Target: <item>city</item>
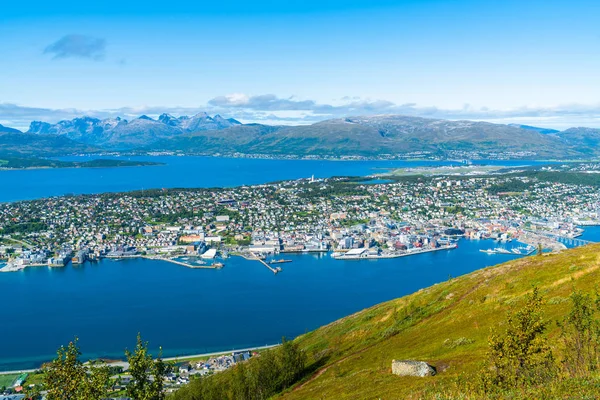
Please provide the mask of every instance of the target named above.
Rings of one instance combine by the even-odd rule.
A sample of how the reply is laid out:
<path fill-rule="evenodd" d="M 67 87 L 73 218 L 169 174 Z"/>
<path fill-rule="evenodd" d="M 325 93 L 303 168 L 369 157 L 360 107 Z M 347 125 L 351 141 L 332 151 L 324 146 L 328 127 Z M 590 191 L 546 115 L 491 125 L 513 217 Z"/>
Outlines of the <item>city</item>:
<path fill-rule="evenodd" d="M 30 266 L 63 267 L 70 261 L 75 265 L 107 258 L 145 257 L 175 262 L 194 268 L 220 268 L 225 264 L 215 261 L 217 254 L 223 259 L 233 255 L 262 259 L 269 255 L 290 252 L 333 252 L 332 256 L 342 259 L 379 258 L 414 255 L 427 251 L 453 249 L 457 237 L 480 239 L 492 238 L 502 242 L 515 240 L 534 248 L 540 245 L 549 250 L 565 249 L 559 238 L 574 239 L 582 233 L 580 226 L 598 224 L 600 195 L 595 187 L 579 184 L 550 183 L 513 172 L 509 177 L 499 174 L 482 176 L 472 175 L 410 178 L 386 183 L 357 182 L 354 178 L 306 179 L 228 189 L 150 190 L 127 193 L 57 197 L 48 199 L 2 204 L 0 210 L 2 243 L 0 253 L 7 263 L 0 271 L 15 271 Z M 574 164 L 565 174 L 598 170 L 596 164 Z"/>

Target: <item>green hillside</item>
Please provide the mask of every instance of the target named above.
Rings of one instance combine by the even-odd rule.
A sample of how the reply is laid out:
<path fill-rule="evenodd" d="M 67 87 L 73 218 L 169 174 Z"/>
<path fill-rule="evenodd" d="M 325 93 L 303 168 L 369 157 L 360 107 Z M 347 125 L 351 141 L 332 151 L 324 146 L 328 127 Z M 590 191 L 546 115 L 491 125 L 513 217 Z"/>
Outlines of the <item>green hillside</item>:
<path fill-rule="evenodd" d="M 306 372 L 301 380 L 275 397 L 285 399 L 407 399 L 430 398 L 480 398 L 485 396 L 474 394 L 468 387 L 488 368 L 483 364 L 486 360 L 491 329 L 501 332 L 506 328 L 507 313 L 521 309 L 534 286 L 538 288 L 543 300 L 543 318 L 549 323 L 543 336 L 550 343 L 558 367 L 564 355 L 558 322 L 564 319 L 572 307 L 570 297 L 574 290 L 593 293 L 600 279 L 600 245 L 591 245 L 555 254 L 528 257 L 481 270 L 419 291 L 411 295 L 374 306 L 297 338 L 294 342 L 304 351 L 308 358 Z M 578 378 L 561 375 L 548 383 L 503 393 L 499 398 L 595 398 L 600 391 L 600 380 L 593 374 Z M 436 367 L 439 374 L 432 377 L 399 377 L 391 373 L 391 361 L 409 359 L 425 361 Z M 206 382 L 194 382 L 173 397 L 181 399 L 200 399 L 213 398 L 208 394 Z M 213 378 L 225 385 L 228 379 L 234 380 L 238 367 Z M 226 391 L 219 396 L 236 398 Z M 266 398 L 257 395 L 248 398 Z M 253 372 L 252 364 L 246 368 Z"/>
<path fill-rule="evenodd" d="M 280 156 L 355 156 L 376 157 L 414 152 L 427 152 L 443 155 L 450 151 L 485 152 L 531 152 L 538 157 L 560 157 L 577 158 L 582 156 L 576 137 L 566 146 L 558 136 L 542 134 L 536 131 L 505 125 L 468 121 L 452 121 L 402 116 L 376 116 L 326 120 L 310 125 L 288 126 L 270 126 L 257 124 L 239 125 L 220 130 L 202 131 L 181 135 L 158 141 L 141 149 L 146 151 L 165 150 L 204 154 L 227 153 L 266 154 Z M 595 153 L 593 148 L 584 154 Z"/>

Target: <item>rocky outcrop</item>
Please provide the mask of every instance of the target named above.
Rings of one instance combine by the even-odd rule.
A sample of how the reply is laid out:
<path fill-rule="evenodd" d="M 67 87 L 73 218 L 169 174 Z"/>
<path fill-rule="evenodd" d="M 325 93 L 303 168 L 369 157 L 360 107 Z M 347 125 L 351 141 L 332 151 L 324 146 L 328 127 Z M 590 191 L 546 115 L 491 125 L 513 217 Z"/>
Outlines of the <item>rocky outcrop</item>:
<path fill-rule="evenodd" d="M 396 375 L 403 376 L 412 376 L 419 377 L 432 376 L 436 374 L 436 368 L 423 361 L 403 360 L 392 360 L 392 373 Z"/>

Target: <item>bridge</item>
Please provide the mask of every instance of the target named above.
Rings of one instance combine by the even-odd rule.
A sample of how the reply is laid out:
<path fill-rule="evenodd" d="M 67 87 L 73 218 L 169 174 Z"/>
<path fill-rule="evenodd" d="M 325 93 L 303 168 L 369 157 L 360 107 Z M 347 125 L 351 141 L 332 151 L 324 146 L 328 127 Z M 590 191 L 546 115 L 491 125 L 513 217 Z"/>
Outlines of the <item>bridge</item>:
<path fill-rule="evenodd" d="M 557 242 L 574 247 L 577 247 L 595 243 L 597 242 L 594 242 L 577 238 L 566 237 L 558 235 L 552 233 L 540 232 L 534 232 L 547 237 L 557 241 Z"/>

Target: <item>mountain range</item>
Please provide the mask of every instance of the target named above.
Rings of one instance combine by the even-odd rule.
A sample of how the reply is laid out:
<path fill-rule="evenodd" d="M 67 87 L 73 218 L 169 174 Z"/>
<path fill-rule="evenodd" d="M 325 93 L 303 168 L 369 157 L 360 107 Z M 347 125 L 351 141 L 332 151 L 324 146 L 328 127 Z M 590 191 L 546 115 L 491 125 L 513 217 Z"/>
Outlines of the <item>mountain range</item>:
<path fill-rule="evenodd" d="M 509 125 L 470 121 L 455 121 L 395 115 L 364 117 L 360 116 L 326 120 L 311 125 L 279 126 L 256 124 L 243 124 L 234 119 L 200 113 L 190 117 L 162 114 L 156 120 L 145 115 L 129 120 L 118 118 L 101 119 L 89 117 L 81 117 L 52 124 L 34 120 L 26 133 L 0 126 L 0 154 L 18 154 L 32 156 L 100 151 L 172 151 L 191 154 L 259 154 L 277 156 L 307 156 L 328 157 L 357 156 L 377 158 L 417 152 L 428 152 L 442 157 L 450 152 L 511 153 L 515 156 L 526 156 L 532 158 L 564 158 L 579 159 L 600 156 L 600 129 L 586 128 L 572 128 L 562 131 L 523 125 Z"/>
<path fill-rule="evenodd" d="M 232 119 L 225 119 L 218 115 L 211 117 L 205 113 L 200 113 L 191 117 L 183 116 L 177 118 L 167 114 L 163 114 L 156 120 L 145 115 L 129 121 L 120 117 L 101 120 L 96 118 L 88 117 L 76 118 L 72 120 L 64 120 L 54 124 L 38 121 L 32 122 L 27 133 L 42 135 L 57 135 L 86 144 L 109 149 L 126 149 L 149 145 L 161 139 L 170 138 L 187 133 L 202 131 L 225 129 L 242 123 Z"/>

